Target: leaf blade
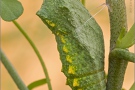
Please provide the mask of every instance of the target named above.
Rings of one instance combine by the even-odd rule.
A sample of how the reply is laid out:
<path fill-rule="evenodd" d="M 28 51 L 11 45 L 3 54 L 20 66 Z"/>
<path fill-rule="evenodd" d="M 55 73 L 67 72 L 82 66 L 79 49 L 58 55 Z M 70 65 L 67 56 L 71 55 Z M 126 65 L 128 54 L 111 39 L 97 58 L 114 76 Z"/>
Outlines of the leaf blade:
<path fill-rule="evenodd" d="M 36 87 L 40 86 L 47 83 L 46 79 L 41 79 L 36 81 L 35 81 L 28 85 L 29 90 L 31 90 Z"/>
<path fill-rule="evenodd" d="M 1 0 L 1 9 L 0 16 L 1 16 L 3 20 L 8 21 L 12 21 L 16 19 L 23 13 L 23 9 L 22 5 L 19 1 L 15 0 Z"/>
<path fill-rule="evenodd" d="M 124 48 L 122 49 L 128 48 L 135 44 L 135 23 L 134 23 L 127 34 L 120 40 L 118 42 L 120 43 L 116 43 L 116 48 Z"/>

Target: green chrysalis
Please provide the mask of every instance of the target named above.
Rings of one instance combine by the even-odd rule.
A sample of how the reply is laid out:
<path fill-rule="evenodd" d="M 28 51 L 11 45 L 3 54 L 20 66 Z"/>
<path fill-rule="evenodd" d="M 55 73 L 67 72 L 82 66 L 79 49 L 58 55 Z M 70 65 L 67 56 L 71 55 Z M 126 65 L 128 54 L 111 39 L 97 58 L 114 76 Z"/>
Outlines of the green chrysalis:
<path fill-rule="evenodd" d="M 37 14 L 48 27 L 53 33 L 55 35 L 57 43 L 59 54 L 60 52 L 60 58 L 62 62 L 62 72 L 64 73 L 67 78 L 67 85 L 69 85 L 72 89 L 73 90 L 105 90 L 106 88 L 106 84 L 104 68 L 104 44 L 103 37 L 101 29 L 94 19 L 91 16 L 79 0 L 45 0 L 41 8 L 37 13 Z"/>

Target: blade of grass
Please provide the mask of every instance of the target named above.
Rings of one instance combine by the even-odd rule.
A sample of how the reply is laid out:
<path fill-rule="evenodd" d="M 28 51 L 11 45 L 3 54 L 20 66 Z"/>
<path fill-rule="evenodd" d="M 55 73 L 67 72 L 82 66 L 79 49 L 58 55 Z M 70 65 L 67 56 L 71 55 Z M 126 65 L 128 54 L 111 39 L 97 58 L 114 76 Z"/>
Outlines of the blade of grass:
<path fill-rule="evenodd" d="M 38 50 L 35 45 L 26 33 L 19 24 L 15 21 L 13 21 L 14 24 L 24 36 L 28 41 L 32 47 L 36 54 L 39 59 L 40 62 L 43 69 L 44 73 L 46 77 L 46 80 L 48 85 L 48 89 L 51 90 L 52 90 L 52 86 L 51 85 L 50 80 L 47 69 L 41 56 Z"/>
<path fill-rule="evenodd" d="M 46 80 L 47 79 L 42 79 L 35 81 L 28 85 L 29 90 L 31 90 L 36 87 L 40 86 L 47 83 Z"/>
<path fill-rule="evenodd" d="M 3 64 L 12 78 L 16 84 L 19 89 L 22 90 L 29 90 L 22 80 L 18 74 L 15 69 L 10 62 L 0 48 L 0 59 Z"/>

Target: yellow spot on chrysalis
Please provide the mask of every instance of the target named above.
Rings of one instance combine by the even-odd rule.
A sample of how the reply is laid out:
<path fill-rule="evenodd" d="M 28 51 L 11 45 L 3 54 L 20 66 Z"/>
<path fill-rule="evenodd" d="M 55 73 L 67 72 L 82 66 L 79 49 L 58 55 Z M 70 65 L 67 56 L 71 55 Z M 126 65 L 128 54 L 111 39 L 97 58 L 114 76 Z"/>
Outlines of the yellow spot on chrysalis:
<path fill-rule="evenodd" d="M 57 32 L 56 31 L 56 35 L 59 35 L 61 33 Z"/>
<path fill-rule="evenodd" d="M 71 74 L 75 74 L 75 67 L 71 66 L 69 66 L 68 73 Z"/>
<path fill-rule="evenodd" d="M 48 20 L 45 21 L 50 25 L 50 26 L 55 27 L 55 24 L 52 22 Z"/>
<path fill-rule="evenodd" d="M 61 36 L 61 41 L 62 43 L 66 43 L 66 39 L 65 41 L 64 36 Z"/>
<path fill-rule="evenodd" d="M 84 90 L 82 89 L 77 89 L 80 90 Z"/>
<path fill-rule="evenodd" d="M 78 79 L 74 79 L 73 82 L 73 87 L 79 86 L 79 84 Z M 80 90 L 82 89 L 77 89 Z"/>
<path fill-rule="evenodd" d="M 66 46 L 64 44 L 63 49 L 63 51 L 66 53 L 68 53 L 68 50 Z"/>
<path fill-rule="evenodd" d="M 67 61 L 71 63 L 72 63 L 72 57 L 68 55 L 67 54 L 66 59 Z"/>

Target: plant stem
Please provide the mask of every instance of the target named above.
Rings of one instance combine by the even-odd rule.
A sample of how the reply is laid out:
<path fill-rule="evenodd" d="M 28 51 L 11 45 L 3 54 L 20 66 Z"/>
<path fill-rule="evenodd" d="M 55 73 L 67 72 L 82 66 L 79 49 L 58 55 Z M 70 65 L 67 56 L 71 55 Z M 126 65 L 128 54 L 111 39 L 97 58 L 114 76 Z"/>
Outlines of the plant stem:
<path fill-rule="evenodd" d="M 125 28 L 126 31 L 127 29 L 127 24 L 126 13 L 125 0 L 106 0 L 106 3 L 109 7 L 108 11 L 109 11 L 110 22 L 111 32 L 110 48 L 110 52 L 115 48 L 116 44 L 116 42 L 122 29 Z M 115 57 L 113 58 L 109 58 L 109 68 L 107 82 L 107 86 L 106 90 L 121 90 L 123 82 L 126 69 L 128 62 L 129 61 L 123 60 L 119 60 L 115 59 Z"/>
<path fill-rule="evenodd" d="M 85 7 L 85 0 L 82 0 L 82 3 Z"/>
<path fill-rule="evenodd" d="M 25 84 L 23 82 L 14 68 L 7 58 L 4 54 L 0 48 L 0 56 L 2 57 L 0 57 L 3 64 L 12 78 L 16 84 L 19 89 L 22 90 L 29 90 Z"/>
<path fill-rule="evenodd" d="M 50 80 L 47 69 L 41 56 L 35 45 L 26 33 L 16 21 L 13 21 L 13 22 L 15 25 L 24 36 L 28 41 L 32 47 L 35 52 L 37 56 L 38 57 L 43 69 L 45 76 L 46 76 L 46 80 L 48 85 L 48 89 L 51 90 L 52 90 L 52 86 L 51 85 Z"/>

